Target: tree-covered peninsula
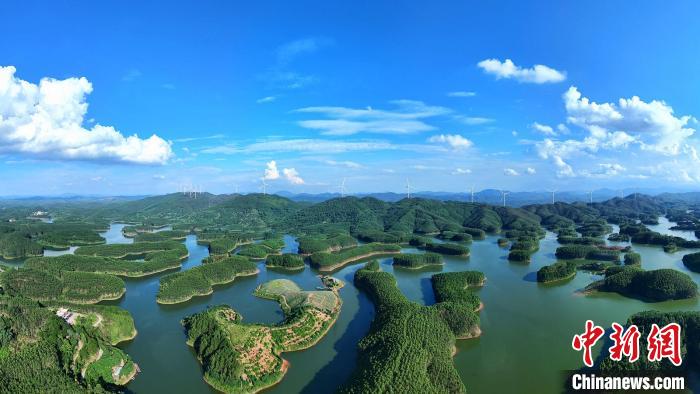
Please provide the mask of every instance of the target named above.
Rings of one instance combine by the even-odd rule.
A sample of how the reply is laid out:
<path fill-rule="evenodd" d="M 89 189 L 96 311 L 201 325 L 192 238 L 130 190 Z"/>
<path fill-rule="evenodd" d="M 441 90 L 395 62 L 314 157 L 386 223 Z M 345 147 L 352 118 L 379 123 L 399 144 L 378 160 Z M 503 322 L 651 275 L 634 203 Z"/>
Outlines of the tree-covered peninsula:
<path fill-rule="evenodd" d="M 294 282 L 284 279 L 278 279 L 260 285 L 255 292 L 257 296 L 278 301 L 285 315 L 285 321 L 278 325 L 243 323 L 242 316 L 226 305 L 213 307 L 182 320 L 188 335 L 187 343 L 193 347 L 203 367 L 205 380 L 217 390 L 228 393 L 256 393 L 275 384 L 284 377 L 289 365 L 282 357 L 282 353 L 301 350 L 313 346 L 326 334 L 337 318 L 341 307 L 340 297 L 333 291 L 302 291 Z"/>
<path fill-rule="evenodd" d="M 478 319 L 474 313 L 480 303 L 465 288 L 471 285 L 483 284 L 483 276 L 478 273 L 448 273 L 433 277 L 433 284 L 438 304 L 428 307 L 409 301 L 397 287 L 395 278 L 389 273 L 380 271 L 376 261 L 355 272 L 355 285 L 368 294 L 375 306 L 376 314 L 369 333 L 358 344 L 360 351 L 358 366 L 351 378 L 340 389 L 341 393 L 388 392 L 464 393 L 466 389 L 452 362 L 456 337 L 476 334 L 474 327 L 478 327 Z"/>

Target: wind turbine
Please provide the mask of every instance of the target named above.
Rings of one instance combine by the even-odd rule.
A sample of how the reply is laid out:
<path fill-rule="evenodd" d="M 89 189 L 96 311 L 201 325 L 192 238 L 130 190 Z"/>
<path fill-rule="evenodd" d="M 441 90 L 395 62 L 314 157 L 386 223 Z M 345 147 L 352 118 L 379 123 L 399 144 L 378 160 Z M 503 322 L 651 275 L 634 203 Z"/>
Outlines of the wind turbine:
<path fill-rule="evenodd" d="M 265 178 L 261 178 L 262 185 L 261 186 L 263 193 L 263 195 L 266 195 L 267 193 L 267 184 Z"/>
<path fill-rule="evenodd" d="M 624 199 L 624 189 L 620 189 L 620 198 L 623 199 Z"/>
<path fill-rule="evenodd" d="M 345 197 L 346 190 L 345 186 L 346 180 L 346 178 L 343 178 L 341 183 L 339 187 L 340 191 L 341 197 Z"/>
<path fill-rule="evenodd" d="M 508 192 L 503 190 L 499 191 L 501 192 L 503 201 L 503 207 L 507 206 L 506 205 L 506 196 L 510 193 Z"/>
<path fill-rule="evenodd" d="M 470 189 L 471 199 L 471 203 L 474 203 L 474 187 L 473 185 Z"/>
<path fill-rule="evenodd" d="M 558 190 L 556 189 L 554 189 L 549 191 L 551 194 L 551 203 L 554 204 L 555 202 L 555 194 Z"/>
<path fill-rule="evenodd" d="M 593 191 L 591 190 L 592 191 L 588 191 L 589 197 L 589 201 L 592 206 L 593 200 Z"/>
<path fill-rule="evenodd" d="M 410 180 L 406 179 L 406 185 L 407 195 L 407 199 L 410 199 L 411 186 L 409 181 Z"/>

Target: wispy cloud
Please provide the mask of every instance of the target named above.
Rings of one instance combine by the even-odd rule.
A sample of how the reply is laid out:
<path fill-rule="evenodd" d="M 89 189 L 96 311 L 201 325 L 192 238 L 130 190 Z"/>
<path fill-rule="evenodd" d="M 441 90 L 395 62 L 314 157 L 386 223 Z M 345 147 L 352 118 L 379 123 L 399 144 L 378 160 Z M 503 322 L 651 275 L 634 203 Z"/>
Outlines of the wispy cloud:
<path fill-rule="evenodd" d="M 261 104 L 274 102 L 275 101 L 277 97 L 275 96 L 267 96 L 256 100 L 256 103 Z"/>
<path fill-rule="evenodd" d="M 325 37 L 310 37 L 292 41 L 284 44 L 277 48 L 276 52 L 278 65 L 282 66 L 288 64 L 301 55 L 313 53 L 317 52 L 320 49 L 335 44 L 332 39 Z"/>
<path fill-rule="evenodd" d="M 301 127 L 320 131 L 325 135 L 350 135 L 360 133 L 407 134 L 433 130 L 436 128 L 424 122 L 423 119 L 434 117 L 451 113 L 450 109 L 438 106 L 430 106 L 420 101 L 410 100 L 395 100 L 390 102 L 397 108 L 390 110 L 384 110 L 368 107 L 363 109 L 343 107 L 326 106 L 301 108 L 294 111 L 298 113 L 313 114 L 319 114 L 324 116 L 328 119 L 317 119 L 305 120 L 298 122 Z"/>
<path fill-rule="evenodd" d="M 448 91 L 447 96 L 452 97 L 461 97 L 463 98 L 468 97 L 472 97 L 476 96 L 476 92 L 470 91 L 452 91 L 454 92 L 449 92 Z"/>
<path fill-rule="evenodd" d="M 539 84 L 563 82 L 566 78 L 566 73 L 540 64 L 535 65 L 531 68 L 525 68 L 515 65 L 511 59 L 507 59 L 502 62 L 497 59 L 486 59 L 476 64 L 488 74 L 494 75 L 498 79 L 514 79 L 519 82 L 524 83 L 532 83 Z"/>
<path fill-rule="evenodd" d="M 381 141 L 343 141 L 316 139 L 287 139 L 285 140 L 275 140 L 258 142 L 243 146 L 227 145 L 205 148 L 200 152 L 211 154 L 265 153 L 286 152 L 315 153 L 340 153 L 354 151 L 370 151 L 393 150 L 400 148 L 392 143 Z"/>
<path fill-rule="evenodd" d="M 122 81 L 126 82 L 130 82 L 135 80 L 141 77 L 142 75 L 141 71 L 137 69 L 130 69 L 121 77 Z"/>
<path fill-rule="evenodd" d="M 221 139 L 225 137 L 225 135 L 221 134 L 214 134 L 216 135 L 212 135 L 200 137 L 187 137 L 175 139 L 174 138 L 173 142 L 180 143 L 197 141 L 206 140 L 217 139 Z M 187 148 L 183 148 L 183 150 L 185 149 Z"/>
<path fill-rule="evenodd" d="M 458 121 L 464 124 L 469 125 L 480 125 L 493 122 L 495 121 L 494 119 L 485 117 L 476 117 L 460 115 L 456 115 L 454 118 Z"/>

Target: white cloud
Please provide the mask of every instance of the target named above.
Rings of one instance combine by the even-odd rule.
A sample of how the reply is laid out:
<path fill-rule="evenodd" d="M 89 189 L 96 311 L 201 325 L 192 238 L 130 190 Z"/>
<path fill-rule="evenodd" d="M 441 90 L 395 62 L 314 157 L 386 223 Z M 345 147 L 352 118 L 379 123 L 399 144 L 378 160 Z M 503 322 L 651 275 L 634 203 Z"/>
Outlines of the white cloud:
<path fill-rule="evenodd" d="M 476 92 L 468 91 L 452 91 L 454 92 L 449 92 L 448 91 L 447 96 L 452 97 L 472 97 L 476 96 Z"/>
<path fill-rule="evenodd" d="M 687 125 L 693 118 L 689 116 L 675 117 L 671 107 L 662 101 L 645 102 L 635 96 L 628 99 L 622 98 L 616 103 L 596 103 L 583 96 L 576 87 L 571 86 L 563 95 L 568 123 L 577 126 L 586 131 L 587 135 L 580 139 L 557 140 L 548 138 L 536 143 L 536 149 L 539 156 L 544 159 L 551 159 L 557 168 L 559 176 L 604 176 L 614 170 L 620 173 L 620 169 L 591 167 L 590 162 L 602 155 L 624 152 L 625 157 L 640 155 L 647 160 L 659 161 L 661 157 L 683 156 L 697 162 L 697 151 L 689 139 L 696 131 Z M 578 158 L 584 158 L 581 171 L 575 171 L 570 163 Z M 568 127 L 560 125 L 556 128 L 563 133 L 569 133 Z"/>
<path fill-rule="evenodd" d="M 202 150 L 202 153 L 215 154 L 257 153 L 264 152 L 272 153 L 283 152 L 324 153 L 340 153 L 358 151 L 370 151 L 393 150 L 398 149 L 398 146 L 385 141 L 344 141 L 317 139 L 288 139 L 286 140 L 273 140 L 253 143 L 246 146 L 226 145 L 207 148 Z"/>
<path fill-rule="evenodd" d="M 439 134 L 441 135 L 436 135 L 429 138 L 427 142 L 434 143 L 439 143 L 446 144 L 453 149 L 458 150 L 467 149 L 473 145 L 472 141 L 460 135 L 454 134 Z"/>
<path fill-rule="evenodd" d="M 308 54 L 316 52 L 321 48 L 329 46 L 333 44 L 333 40 L 326 37 L 310 37 L 292 41 L 284 44 L 277 48 L 277 59 L 279 65 L 284 65 L 292 61 L 297 57 L 304 54 Z"/>
<path fill-rule="evenodd" d="M 267 96 L 256 100 L 256 103 L 261 104 L 266 103 L 270 103 L 275 101 L 276 100 L 276 96 Z"/>
<path fill-rule="evenodd" d="M 329 165 L 334 166 L 350 168 L 357 169 L 355 168 L 360 168 L 364 167 L 360 164 L 352 161 L 341 161 L 329 160 L 325 160 L 324 162 Z"/>
<path fill-rule="evenodd" d="M 94 182 L 100 182 L 105 180 L 105 178 L 101 176 L 94 176 L 96 177 L 91 177 L 90 180 Z"/>
<path fill-rule="evenodd" d="M 299 174 L 296 169 L 292 168 L 285 168 L 284 170 L 283 168 L 283 173 L 288 181 L 293 184 L 296 185 L 304 184 L 304 180 L 299 176 Z"/>
<path fill-rule="evenodd" d="M 509 176 L 516 176 L 520 175 L 515 169 L 509 168 L 505 168 L 504 171 L 504 175 Z"/>
<path fill-rule="evenodd" d="M 463 175 L 470 174 L 473 172 L 469 169 L 457 168 L 451 173 L 454 175 Z"/>
<path fill-rule="evenodd" d="M 263 179 L 268 180 L 275 180 L 279 178 L 280 174 L 278 170 L 276 161 L 273 160 L 267 163 L 266 164 L 266 170 L 265 168 Z"/>
<path fill-rule="evenodd" d="M 564 95 L 564 99 L 568 117 L 568 122 L 588 130 L 592 136 L 600 140 L 610 143 L 613 147 L 626 145 L 637 141 L 642 149 L 651 150 L 670 155 L 677 155 L 681 150 L 684 141 L 693 134 L 695 130 L 687 126 L 691 116 L 674 117 L 672 108 L 662 101 L 654 100 L 648 103 L 643 101 L 637 96 L 627 99 L 623 98 L 619 99 L 617 105 L 612 103 L 604 103 L 600 104 L 591 101 L 580 93 L 576 87 L 571 86 Z"/>
<path fill-rule="evenodd" d="M 526 170 L 526 172 L 528 175 L 532 175 L 536 174 L 536 170 L 534 168 L 530 167 L 529 166 Z"/>
<path fill-rule="evenodd" d="M 523 83 L 534 83 L 539 84 L 560 82 L 566 80 L 566 73 L 549 67 L 544 65 L 536 65 L 531 68 L 525 68 L 515 65 L 509 58 L 502 62 L 497 59 L 487 59 L 476 64 L 487 73 L 493 75 L 498 79 L 513 79 Z"/>
<path fill-rule="evenodd" d="M 166 179 L 165 175 L 157 174 L 156 174 L 152 176 L 152 178 L 158 180 L 162 180 Z"/>
<path fill-rule="evenodd" d="M 379 110 L 368 107 L 364 109 L 325 106 L 300 108 L 294 111 L 298 113 L 322 115 L 329 119 L 316 119 L 304 120 L 297 123 L 302 127 L 319 131 L 326 135 L 350 135 L 363 132 L 370 133 L 397 134 L 409 134 L 426 131 L 434 130 L 434 127 L 426 123 L 422 119 L 434 117 L 450 113 L 452 111 L 447 108 L 436 106 L 429 106 L 420 101 L 408 100 L 396 100 L 389 102 L 397 107 L 393 110 Z"/>
<path fill-rule="evenodd" d="M 537 122 L 534 122 L 531 126 L 533 129 L 545 135 L 554 136 L 557 134 L 552 127 L 547 125 L 541 124 Z"/>
<path fill-rule="evenodd" d="M 95 125 L 90 129 L 83 128 L 84 119 L 88 108 L 86 96 L 92 92 L 92 86 L 86 78 L 70 78 L 63 80 L 45 78 L 37 85 L 15 77 L 15 67 L 0 67 L 0 153 L 15 153 L 44 159 L 82 160 L 138 164 L 165 164 L 173 155 L 170 143 L 155 135 L 143 140 L 136 135 L 125 136 L 111 126 Z"/>
<path fill-rule="evenodd" d="M 455 119 L 467 125 L 479 125 L 493 122 L 494 120 L 495 119 L 484 117 L 473 117 L 458 115 L 459 116 L 455 116 Z"/>

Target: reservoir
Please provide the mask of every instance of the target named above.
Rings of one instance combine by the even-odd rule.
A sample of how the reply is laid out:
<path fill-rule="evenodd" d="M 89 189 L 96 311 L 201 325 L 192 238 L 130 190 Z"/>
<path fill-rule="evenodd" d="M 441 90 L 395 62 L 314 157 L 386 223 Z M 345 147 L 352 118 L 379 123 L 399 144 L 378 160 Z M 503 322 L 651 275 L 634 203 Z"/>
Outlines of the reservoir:
<path fill-rule="evenodd" d="M 564 387 L 563 372 L 582 367 L 581 353 L 571 350 L 572 336 L 582 332 L 587 318 L 608 329 L 612 322 L 624 323 L 631 314 L 646 310 L 672 311 L 683 310 L 700 311 L 700 301 L 696 298 L 690 300 L 648 303 L 609 293 L 584 296 L 577 292 L 601 277 L 580 270 L 572 280 L 550 284 L 539 284 L 535 278 L 538 269 L 555 261 L 554 252 L 559 245 L 554 233 L 547 233 L 530 264 L 514 263 L 507 261 L 508 249 L 497 246 L 497 234 L 470 244 L 471 256 L 467 258 L 445 257 L 445 266 L 428 270 L 409 270 L 392 267 L 390 258 L 381 259 L 381 268 L 394 274 L 403 293 L 411 300 L 428 305 L 435 303 L 429 278 L 436 272 L 478 270 L 486 274 L 486 285 L 478 291 L 485 307 L 480 313 L 482 334 L 480 338 L 458 341 L 454 363 L 469 393 L 509 392 L 530 393 L 560 393 Z M 139 334 L 132 340 L 119 345 L 138 363 L 142 371 L 127 387 L 133 393 L 215 393 L 203 380 L 201 367 L 187 343 L 180 320 L 211 305 L 228 304 L 241 314 L 245 322 L 277 323 L 282 321 L 283 315 L 277 302 L 253 297 L 252 292 L 260 284 L 276 278 L 289 278 L 306 290 L 314 290 L 320 283 L 316 271 L 307 266 L 302 272 L 290 272 L 267 269 L 261 260 L 258 276 L 238 277 L 232 283 L 214 287 L 214 294 L 173 305 L 160 305 L 155 302 L 161 274 L 138 279 L 126 278 L 126 294 L 119 300 L 106 302 L 130 310 Z M 266 392 L 279 393 L 330 393 L 353 372 L 357 355 L 356 344 L 368 331 L 374 314 L 372 302 L 353 286 L 353 275 L 363 264 L 348 265 L 333 275 L 347 283 L 340 291 L 344 305 L 337 322 L 317 345 L 307 350 L 282 354 L 292 365 L 282 382 Z M 658 247 L 633 244 L 633 249 L 642 255 L 643 269 L 672 268 L 688 274 L 700 284 L 700 274 L 688 271 L 680 260 L 690 249 L 668 254 Z M 208 247 L 197 244 L 195 235 L 189 235 L 184 242 L 190 254 L 181 269 L 186 270 L 198 265 L 208 254 Z M 102 236 L 110 243 L 127 243 L 133 241 L 122 235 L 123 224 L 114 223 Z M 668 229 L 674 224 L 660 217 L 660 225 L 649 227 L 656 231 L 694 239 L 692 232 L 679 232 Z M 285 252 L 296 252 L 297 244 L 293 237 L 285 236 Z M 700 379 L 696 373 L 688 383 L 698 391 Z M 601 340 L 594 350 L 596 356 L 604 346 Z"/>

